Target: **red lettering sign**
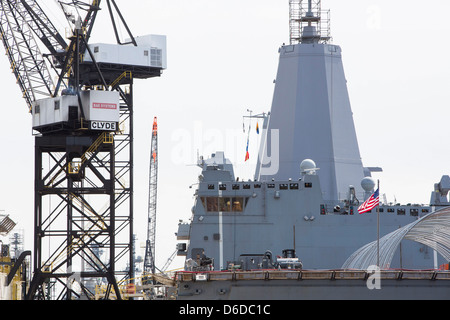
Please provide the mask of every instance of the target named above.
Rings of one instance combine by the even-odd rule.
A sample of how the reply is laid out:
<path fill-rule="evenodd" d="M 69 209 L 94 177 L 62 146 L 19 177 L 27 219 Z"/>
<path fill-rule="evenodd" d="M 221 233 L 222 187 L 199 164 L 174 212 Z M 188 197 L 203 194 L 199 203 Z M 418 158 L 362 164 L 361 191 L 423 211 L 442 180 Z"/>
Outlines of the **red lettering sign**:
<path fill-rule="evenodd" d="M 117 104 L 109 103 L 93 103 L 93 108 L 98 109 L 103 109 L 116 110 L 117 108 Z"/>

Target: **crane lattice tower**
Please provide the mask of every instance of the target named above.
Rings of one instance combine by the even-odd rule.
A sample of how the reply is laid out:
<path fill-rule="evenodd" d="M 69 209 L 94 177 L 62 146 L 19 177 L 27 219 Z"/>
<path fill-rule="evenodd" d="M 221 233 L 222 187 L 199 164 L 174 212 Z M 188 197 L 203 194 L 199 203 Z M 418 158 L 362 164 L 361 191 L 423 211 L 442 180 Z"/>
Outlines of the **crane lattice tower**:
<path fill-rule="evenodd" d="M 150 36 L 134 38 L 114 0 L 72 1 L 58 1 L 72 27 L 68 40 L 61 35 L 36 0 L 0 0 L 0 27 L 1 37 L 14 74 L 32 117 L 35 143 L 34 239 L 33 276 L 27 295 L 27 299 L 77 299 L 81 293 L 73 288 L 74 279 L 81 284 L 82 292 L 89 297 L 94 296 L 83 284 L 83 280 L 103 279 L 106 289 L 104 297 L 122 298 L 118 282 L 124 279 L 132 283 L 134 278 L 133 247 L 133 130 L 133 87 L 135 79 L 146 79 L 160 76 L 165 68 L 165 36 Z M 117 44 L 91 44 L 90 40 L 101 5 L 106 1 Z M 125 26 L 130 40 L 122 41 L 117 32 L 119 25 Z"/>

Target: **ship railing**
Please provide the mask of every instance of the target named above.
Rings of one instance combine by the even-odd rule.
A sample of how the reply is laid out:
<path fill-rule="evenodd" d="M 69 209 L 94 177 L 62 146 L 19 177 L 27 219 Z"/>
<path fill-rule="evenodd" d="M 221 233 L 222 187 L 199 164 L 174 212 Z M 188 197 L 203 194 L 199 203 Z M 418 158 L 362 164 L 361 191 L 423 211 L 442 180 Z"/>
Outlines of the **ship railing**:
<path fill-rule="evenodd" d="M 253 271 L 234 271 L 190 272 L 183 271 L 176 274 L 175 278 L 177 282 L 190 282 L 213 281 L 242 281 L 265 280 L 367 280 L 374 272 L 363 270 L 255 270 Z M 450 272 L 439 270 L 380 270 L 380 279 L 403 280 L 450 280 Z"/>
<path fill-rule="evenodd" d="M 414 204 L 410 203 L 406 204 L 380 203 L 380 212 L 391 214 L 417 216 L 421 217 L 427 214 L 433 210 L 431 206 L 423 204 Z M 360 204 L 356 203 L 350 205 L 344 200 L 330 200 L 328 201 L 324 201 L 321 207 L 321 214 L 336 214 L 340 215 L 345 214 L 357 214 L 357 210 Z M 376 213 L 376 208 L 371 211 Z"/>

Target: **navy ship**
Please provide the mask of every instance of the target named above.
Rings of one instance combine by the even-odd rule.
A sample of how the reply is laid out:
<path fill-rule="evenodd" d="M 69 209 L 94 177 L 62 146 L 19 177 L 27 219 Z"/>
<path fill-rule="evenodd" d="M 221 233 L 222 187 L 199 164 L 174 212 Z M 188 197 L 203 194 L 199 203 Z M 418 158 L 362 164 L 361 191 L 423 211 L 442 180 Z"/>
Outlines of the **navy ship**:
<path fill-rule="evenodd" d="M 198 165 L 201 169 L 190 221 L 180 223 L 177 234 L 178 255 L 186 257 L 185 270 L 176 275 L 178 299 L 317 299 L 350 297 L 357 298 L 449 298 L 448 281 L 448 250 L 450 235 L 448 228 L 450 177 L 444 176 L 433 188 L 429 205 L 390 205 L 380 200 L 379 181 L 373 178 L 374 173 L 383 171 L 378 167 L 365 167 L 361 159 L 346 82 L 340 46 L 331 43 L 328 11 L 323 11 L 319 0 L 290 0 L 291 42 L 279 48 L 279 64 L 272 105 L 270 112 L 252 117 L 262 119 L 260 151 L 253 179 L 245 182 L 235 177 L 232 163 L 227 159 L 225 151 L 218 151 L 206 159 L 199 158 Z M 383 282 L 384 290 L 368 290 L 369 281 L 374 274 Z M 376 204 L 363 210 L 369 201 Z"/>

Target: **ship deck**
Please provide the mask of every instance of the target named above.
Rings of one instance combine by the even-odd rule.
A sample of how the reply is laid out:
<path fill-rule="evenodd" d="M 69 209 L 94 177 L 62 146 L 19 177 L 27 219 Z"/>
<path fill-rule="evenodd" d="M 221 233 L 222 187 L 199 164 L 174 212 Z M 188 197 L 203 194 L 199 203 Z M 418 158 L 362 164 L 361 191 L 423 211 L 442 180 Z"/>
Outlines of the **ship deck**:
<path fill-rule="evenodd" d="M 374 272 L 359 270 L 256 270 L 251 271 L 195 272 L 178 272 L 175 277 L 178 300 L 342 300 L 403 300 L 450 299 L 450 272 L 441 270 L 383 270 Z"/>
<path fill-rule="evenodd" d="M 255 270 L 253 271 L 232 271 L 188 272 L 184 271 L 176 273 L 175 280 L 179 282 L 220 281 L 260 280 L 367 280 L 370 276 L 374 275 L 374 272 L 359 270 L 267 270 Z M 380 280 L 450 280 L 450 272 L 439 270 L 380 270 L 378 274 Z"/>

